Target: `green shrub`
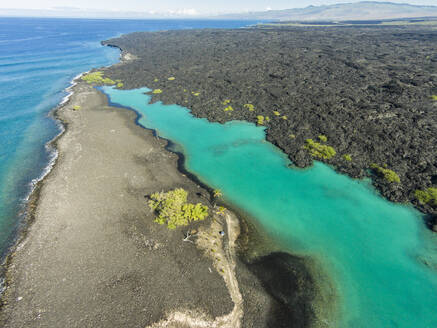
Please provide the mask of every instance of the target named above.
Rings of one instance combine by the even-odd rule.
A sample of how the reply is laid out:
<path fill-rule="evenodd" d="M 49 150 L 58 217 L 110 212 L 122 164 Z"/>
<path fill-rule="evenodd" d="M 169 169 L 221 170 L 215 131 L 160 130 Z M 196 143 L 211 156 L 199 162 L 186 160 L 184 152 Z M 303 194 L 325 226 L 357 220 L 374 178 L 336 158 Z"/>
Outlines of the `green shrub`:
<path fill-rule="evenodd" d="M 342 156 L 344 157 L 343 158 L 347 161 L 352 161 L 352 158 L 350 154 L 346 154 Z"/>
<path fill-rule="evenodd" d="M 260 115 L 258 115 L 257 118 L 257 124 L 259 125 L 263 125 L 264 123 L 264 116 Z"/>
<path fill-rule="evenodd" d="M 254 111 L 255 109 L 253 104 L 246 104 L 245 103 L 244 108 L 246 108 L 250 111 Z"/>
<path fill-rule="evenodd" d="M 376 164 L 371 164 L 370 168 L 371 167 L 378 175 L 383 176 L 385 180 L 391 183 L 400 183 L 400 178 L 397 174 L 397 173 L 392 170 L 385 168 L 386 167 L 381 167 Z"/>
<path fill-rule="evenodd" d="M 161 89 L 156 89 L 151 92 L 154 94 L 159 94 L 163 92 Z"/>
<path fill-rule="evenodd" d="M 277 111 L 273 111 L 274 115 L 276 116 L 280 116 L 280 113 Z"/>
<path fill-rule="evenodd" d="M 283 114 L 282 119 L 287 120 L 288 119 L 286 115 L 284 115 Z"/>
<path fill-rule="evenodd" d="M 219 189 L 215 189 L 214 188 L 213 193 L 214 198 L 219 198 L 223 196 L 223 194 L 221 190 Z"/>
<path fill-rule="evenodd" d="M 231 101 L 230 99 L 227 99 L 223 101 L 222 104 L 225 105 L 229 104 Z"/>
<path fill-rule="evenodd" d="M 437 95 L 433 95 L 431 96 L 432 100 L 437 101 Z"/>
<path fill-rule="evenodd" d="M 204 220 L 208 215 L 208 207 L 200 203 L 195 204 L 187 203 L 187 191 L 181 188 L 179 188 L 166 192 L 167 193 L 161 192 L 152 194 L 148 204 L 151 209 L 155 211 L 158 215 L 154 222 L 161 224 L 167 224 L 168 229 L 174 229 L 179 226 L 185 226 L 193 221 Z"/>
<path fill-rule="evenodd" d="M 124 83 L 120 82 L 117 83 L 117 88 L 120 88 L 124 86 Z"/>
<path fill-rule="evenodd" d="M 432 205 L 437 206 L 437 188 L 431 188 L 433 187 L 422 190 L 416 190 L 415 192 L 415 196 L 419 201 L 420 203 L 424 204 L 428 204 Z"/>
<path fill-rule="evenodd" d="M 306 143 L 304 147 L 304 148 L 308 150 L 313 157 L 315 157 L 323 159 L 329 159 L 336 155 L 336 152 L 333 147 L 327 145 L 323 145 L 310 139 L 306 139 Z"/>
<path fill-rule="evenodd" d="M 233 111 L 233 107 L 231 106 L 229 106 L 225 108 L 224 111 Z"/>
<path fill-rule="evenodd" d="M 224 215 L 226 208 L 222 206 L 219 206 L 217 212 L 216 210 L 216 214 L 220 215 Z"/>
<path fill-rule="evenodd" d="M 327 137 L 324 135 L 319 135 L 318 137 L 321 142 L 327 142 Z"/>
<path fill-rule="evenodd" d="M 175 80 L 175 77 L 169 77 L 168 80 L 171 81 Z"/>
<path fill-rule="evenodd" d="M 76 111 L 81 109 L 81 106 L 79 105 L 75 105 L 74 107 L 73 105 L 73 110 L 75 110 Z"/>
<path fill-rule="evenodd" d="M 200 94 L 200 92 L 193 92 L 191 93 L 195 96 L 199 96 Z"/>

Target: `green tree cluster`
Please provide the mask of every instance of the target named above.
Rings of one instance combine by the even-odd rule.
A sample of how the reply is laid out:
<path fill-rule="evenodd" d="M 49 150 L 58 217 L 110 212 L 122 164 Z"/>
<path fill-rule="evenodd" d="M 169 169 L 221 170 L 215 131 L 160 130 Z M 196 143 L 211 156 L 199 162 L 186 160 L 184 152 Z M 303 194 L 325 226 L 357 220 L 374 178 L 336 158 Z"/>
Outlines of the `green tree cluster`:
<path fill-rule="evenodd" d="M 415 192 L 415 196 L 419 201 L 419 202 L 423 204 L 427 204 L 435 206 L 437 206 L 437 188 L 435 188 L 431 187 L 424 190 L 416 190 Z"/>
<path fill-rule="evenodd" d="M 108 85 L 112 85 L 116 84 L 116 82 L 108 78 L 106 78 L 104 77 L 104 73 L 100 71 L 95 71 L 97 72 L 88 73 L 81 77 L 82 80 L 87 82 L 89 84 Z"/>
<path fill-rule="evenodd" d="M 383 176 L 385 180 L 391 183 L 400 183 L 400 178 L 397 173 L 392 170 L 388 169 L 384 167 L 379 166 L 376 164 L 371 164 L 370 168 L 371 167 L 378 175 Z"/>
<path fill-rule="evenodd" d="M 336 151 L 333 147 L 316 142 L 314 140 L 310 139 L 306 139 L 306 143 L 304 147 L 304 148 L 308 150 L 313 157 L 315 157 L 323 159 L 329 159 L 336 155 Z"/>
<path fill-rule="evenodd" d="M 185 226 L 193 221 L 204 220 L 208 215 L 208 207 L 199 203 L 195 204 L 187 203 L 188 192 L 181 188 L 178 188 L 167 192 L 160 192 L 152 194 L 148 204 L 151 209 L 155 211 L 158 215 L 154 222 L 161 224 L 167 224 L 168 229 L 174 229 L 179 226 Z"/>

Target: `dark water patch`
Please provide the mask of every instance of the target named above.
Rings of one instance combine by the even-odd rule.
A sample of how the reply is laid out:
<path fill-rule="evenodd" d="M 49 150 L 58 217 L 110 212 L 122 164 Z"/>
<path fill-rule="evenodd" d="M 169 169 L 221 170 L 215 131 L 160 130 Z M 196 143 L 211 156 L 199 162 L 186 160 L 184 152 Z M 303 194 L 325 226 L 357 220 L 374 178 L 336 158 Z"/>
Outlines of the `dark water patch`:
<path fill-rule="evenodd" d="M 315 317 L 315 314 L 312 306 L 315 292 L 312 278 L 305 266 L 304 260 L 286 253 L 276 252 L 260 258 L 252 262 L 246 264 L 251 272 L 260 280 L 263 287 L 275 301 L 271 308 L 271 313 L 268 319 L 267 327 L 309 327 Z"/>

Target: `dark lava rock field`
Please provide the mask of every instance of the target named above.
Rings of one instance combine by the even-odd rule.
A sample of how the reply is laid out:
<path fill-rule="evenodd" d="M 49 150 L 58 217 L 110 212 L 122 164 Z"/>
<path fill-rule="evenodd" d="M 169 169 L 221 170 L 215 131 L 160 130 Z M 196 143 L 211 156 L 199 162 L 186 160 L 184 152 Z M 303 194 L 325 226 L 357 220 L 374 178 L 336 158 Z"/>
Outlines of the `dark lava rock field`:
<path fill-rule="evenodd" d="M 375 26 L 371 27 L 263 27 L 228 30 L 195 30 L 133 33 L 102 43 L 117 47 L 137 58 L 113 66 L 105 70 L 105 76 L 123 81 L 125 89 L 147 86 L 158 93 L 153 94 L 152 100 L 178 104 L 191 109 L 194 115 L 214 121 L 245 120 L 256 123 L 261 115 L 267 132 L 267 139 L 282 149 L 297 167 L 307 167 L 315 160 L 320 160 L 333 166 L 337 171 L 355 178 L 371 177 L 376 188 L 388 199 L 398 202 L 411 202 L 424 213 L 429 214 L 427 223 L 437 231 L 437 203 L 422 204 L 415 198 L 415 191 L 437 186 L 437 97 L 433 98 L 437 93 L 437 29 L 432 27 Z M 332 146 L 336 156 L 317 157 L 306 147 L 307 139 L 311 139 L 323 146 Z M 389 181 L 382 172 L 371 168 L 372 164 L 394 171 L 400 177 L 400 182 Z"/>

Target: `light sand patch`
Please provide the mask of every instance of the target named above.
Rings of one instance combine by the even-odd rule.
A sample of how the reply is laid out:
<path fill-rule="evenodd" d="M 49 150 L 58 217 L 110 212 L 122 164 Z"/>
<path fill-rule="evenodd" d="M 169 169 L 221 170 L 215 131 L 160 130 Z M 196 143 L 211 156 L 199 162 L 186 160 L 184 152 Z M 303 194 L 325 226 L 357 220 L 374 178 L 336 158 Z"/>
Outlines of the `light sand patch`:
<path fill-rule="evenodd" d="M 205 252 L 203 253 L 213 261 L 213 266 L 223 278 L 225 282 L 234 305 L 233 309 L 229 314 L 213 319 L 200 312 L 188 311 L 178 311 L 170 313 L 165 319 L 148 327 L 153 328 L 176 327 L 207 328 L 237 328 L 241 327 L 241 320 L 243 316 L 243 299 L 239 289 L 235 271 L 236 263 L 235 258 L 236 254 L 235 249 L 235 244 L 240 232 L 238 220 L 232 212 L 226 210 L 221 214 L 215 213 L 209 227 L 201 227 L 196 235 L 195 245 Z M 220 232 L 225 232 L 223 237 Z"/>

